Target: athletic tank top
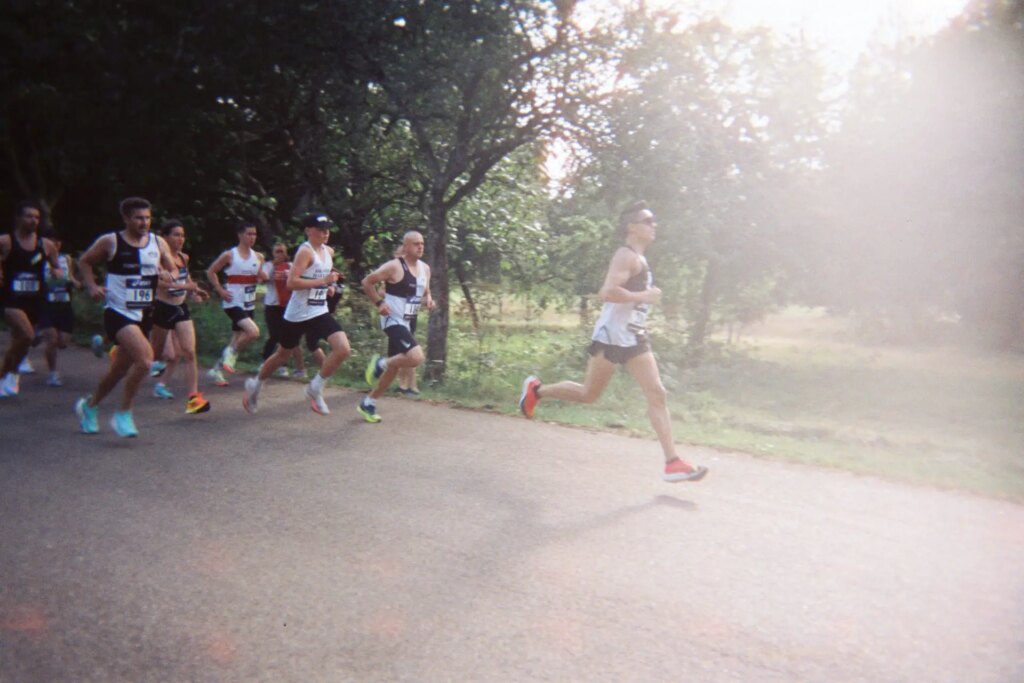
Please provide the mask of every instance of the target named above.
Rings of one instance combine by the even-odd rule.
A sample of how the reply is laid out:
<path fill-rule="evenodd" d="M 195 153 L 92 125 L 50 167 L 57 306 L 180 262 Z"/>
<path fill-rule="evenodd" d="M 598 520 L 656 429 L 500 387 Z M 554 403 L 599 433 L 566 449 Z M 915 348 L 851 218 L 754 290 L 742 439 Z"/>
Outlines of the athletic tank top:
<path fill-rule="evenodd" d="M 266 306 L 286 306 L 291 296 L 291 291 L 287 287 L 287 277 L 292 263 L 287 262 L 279 264 L 272 262 L 266 262 L 263 268 L 269 279 L 266 289 L 264 304 Z"/>
<path fill-rule="evenodd" d="M 260 261 L 256 252 L 250 249 L 250 257 L 243 260 L 239 254 L 237 246 L 231 250 L 232 261 L 223 271 L 227 277 L 227 284 L 225 288 L 232 296 L 232 301 L 222 300 L 223 308 L 239 307 L 248 310 L 253 310 L 255 306 L 257 284 Z"/>
<path fill-rule="evenodd" d="M 327 285 L 315 288 L 300 290 L 293 290 L 283 317 L 290 322 L 301 322 L 329 313 L 327 305 Z M 305 242 L 298 250 L 307 249 L 313 254 L 313 262 L 301 275 L 301 279 L 320 279 L 329 275 L 333 267 L 331 256 L 326 246 L 322 246 L 320 255 L 313 249 L 309 242 Z"/>
<path fill-rule="evenodd" d="M 595 326 L 591 340 L 615 346 L 626 347 L 636 346 L 646 338 L 646 322 L 650 308 L 650 304 L 629 302 L 619 303 L 605 302 Z M 632 292 L 641 292 L 653 286 L 653 275 L 644 256 L 638 255 L 642 264 L 642 270 L 632 277 L 624 284 L 624 288 Z"/>
<path fill-rule="evenodd" d="M 115 252 L 108 260 L 106 280 L 106 307 L 132 320 L 141 321 L 145 311 L 152 306 L 155 296 L 155 287 L 158 267 L 160 262 L 160 252 L 157 239 L 153 234 L 147 233 L 147 243 L 141 247 L 135 247 L 127 243 L 120 232 L 115 232 L 116 245 Z"/>
<path fill-rule="evenodd" d="M 15 232 L 11 231 L 11 249 L 3 262 L 4 282 L 3 288 L 4 300 L 10 304 L 19 302 L 37 304 L 43 296 L 43 281 L 44 265 L 46 261 L 43 238 L 36 236 L 36 247 L 32 250 L 26 250 L 21 247 Z"/>
<path fill-rule="evenodd" d="M 165 292 L 161 300 L 172 305 L 179 305 L 183 303 L 188 290 L 177 288 L 168 288 Z M 177 271 L 173 280 L 173 284 L 180 285 L 184 285 L 188 279 L 188 270 L 183 257 L 177 256 L 172 256 L 177 266 Z"/>
<path fill-rule="evenodd" d="M 418 263 L 418 274 L 414 276 L 403 258 L 399 257 L 399 261 L 403 269 L 403 279 L 396 283 L 386 282 L 384 299 L 390 310 L 389 316 L 381 316 L 381 328 L 385 329 L 394 325 L 410 326 L 410 322 L 416 318 L 427 283 L 426 274 L 428 269 Z"/>
<path fill-rule="evenodd" d="M 46 301 L 50 304 L 56 306 L 69 306 L 71 302 L 72 290 L 71 283 L 69 277 L 70 272 L 67 255 L 61 254 L 57 258 L 59 267 L 64 274 L 61 278 L 54 278 L 52 274 L 52 269 L 48 261 L 45 262 L 44 273 L 46 288 Z"/>

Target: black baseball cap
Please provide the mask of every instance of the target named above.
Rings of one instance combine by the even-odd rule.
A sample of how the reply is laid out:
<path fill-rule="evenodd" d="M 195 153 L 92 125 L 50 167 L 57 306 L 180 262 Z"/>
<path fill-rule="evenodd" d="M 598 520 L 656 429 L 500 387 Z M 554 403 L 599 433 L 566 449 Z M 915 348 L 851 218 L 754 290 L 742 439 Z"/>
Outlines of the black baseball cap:
<path fill-rule="evenodd" d="M 303 217 L 301 225 L 303 228 L 312 227 L 329 230 L 335 227 L 329 217 L 321 213 L 316 213 L 312 214 L 309 214 Z"/>

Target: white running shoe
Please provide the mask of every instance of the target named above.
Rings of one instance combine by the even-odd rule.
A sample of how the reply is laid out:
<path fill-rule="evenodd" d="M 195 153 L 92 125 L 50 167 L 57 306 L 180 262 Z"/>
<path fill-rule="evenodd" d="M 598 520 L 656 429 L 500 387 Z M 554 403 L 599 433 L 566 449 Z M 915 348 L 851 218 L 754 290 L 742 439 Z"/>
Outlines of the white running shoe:
<path fill-rule="evenodd" d="M 245 392 L 243 398 L 243 407 L 249 413 L 256 413 L 258 409 L 258 400 L 260 388 L 260 384 L 258 379 L 254 377 L 249 377 L 244 384 Z"/>
<path fill-rule="evenodd" d="M 62 382 L 58 372 L 54 371 L 49 374 L 46 384 L 51 387 L 58 387 L 62 386 Z"/>
<path fill-rule="evenodd" d="M 18 374 L 33 374 L 35 371 L 28 357 L 25 357 L 19 365 L 18 370 Z"/>
<path fill-rule="evenodd" d="M 217 386 L 228 386 L 228 383 L 220 367 L 216 366 L 207 371 L 208 378 Z"/>
<path fill-rule="evenodd" d="M 3 379 L 2 384 L 0 384 L 0 391 L 7 396 L 17 396 L 20 390 L 19 381 L 19 375 L 16 373 L 7 373 Z"/>
<path fill-rule="evenodd" d="M 321 415 L 328 415 L 330 411 L 322 396 L 322 392 L 318 392 L 312 389 L 311 385 L 307 385 L 305 389 L 305 395 L 310 401 L 310 406 L 313 411 Z"/>

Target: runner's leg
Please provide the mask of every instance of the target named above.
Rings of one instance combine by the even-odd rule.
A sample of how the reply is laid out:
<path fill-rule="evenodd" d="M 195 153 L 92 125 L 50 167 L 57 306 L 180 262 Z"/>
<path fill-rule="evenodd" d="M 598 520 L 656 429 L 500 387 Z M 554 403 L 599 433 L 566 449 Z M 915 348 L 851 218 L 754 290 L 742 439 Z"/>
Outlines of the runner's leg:
<path fill-rule="evenodd" d="M 35 330 L 33 325 L 25 311 L 15 308 L 6 308 L 3 313 L 11 335 L 10 345 L 4 357 L 2 369 L 0 377 L 4 377 L 9 373 L 16 373 L 21 362 L 27 354 L 35 334 Z"/>
<path fill-rule="evenodd" d="M 122 397 L 121 410 L 126 411 L 131 410 L 134 398 L 143 380 L 149 373 L 150 367 L 153 361 L 153 348 L 138 325 L 126 325 L 117 332 L 116 339 L 119 349 L 117 359 L 124 358 L 126 362 L 130 364 L 127 370 L 124 389 Z"/>
<path fill-rule="evenodd" d="M 554 384 L 542 384 L 537 391 L 538 397 L 581 403 L 593 403 L 601 396 L 614 374 L 615 364 L 608 360 L 600 353 L 589 358 L 583 384 L 570 381 L 565 381 Z"/>
<path fill-rule="evenodd" d="M 185 383 L 189 396 L 198 393 L 198 371 L 196 355 L 196 339 L 194 321 L 187 320 L 176 323 L 174 330 L 174 337 L 184 369 Z"/>
<path fill-rule="evenodd" d="M 386 391 L 401 369 L 406 368 L 415 368 L 424 362 L 425 357 L 421 346 L 416 346 L 406 352 L 394 355 L 387 359 L 387 367 L 368 396 L 373 399 L 380 398 Z"/>
<path fill-rule="evenodd" d="M 667 404 L 667 393 L 660 379 L 659 371 L 653 353 L 646 352 L 632 358 L 624 365 L 630 374 L 637 381 L 646 398 L 648 417 L 657 435 L 667 462 L 677 457 L 673 436 L 671 418 Z"/>

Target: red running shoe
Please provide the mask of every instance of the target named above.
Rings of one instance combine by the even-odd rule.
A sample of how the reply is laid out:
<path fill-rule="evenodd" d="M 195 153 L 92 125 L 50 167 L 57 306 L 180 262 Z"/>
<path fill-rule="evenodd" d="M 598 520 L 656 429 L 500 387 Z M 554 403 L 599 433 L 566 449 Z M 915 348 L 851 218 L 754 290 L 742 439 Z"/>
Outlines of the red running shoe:
<path fill-rule="evenodd" d="M 523 386 L 523 391 L 519 403 L 520 409 L 524 416 L 532 419 L 534 416 L 535 409 L 540 399 L 537 395 L 536 391 L 541 386 L 541 382 L 537 377 L 530 375 L 525 380 Z"/>
<path fill-rule="evenodd" d="M 699 481 L 707 474 L 708 470 L 705 466 L 695 467 L 678 457 L 666 463 L 664 472 L 662 479 L 667 482 Z"/>

